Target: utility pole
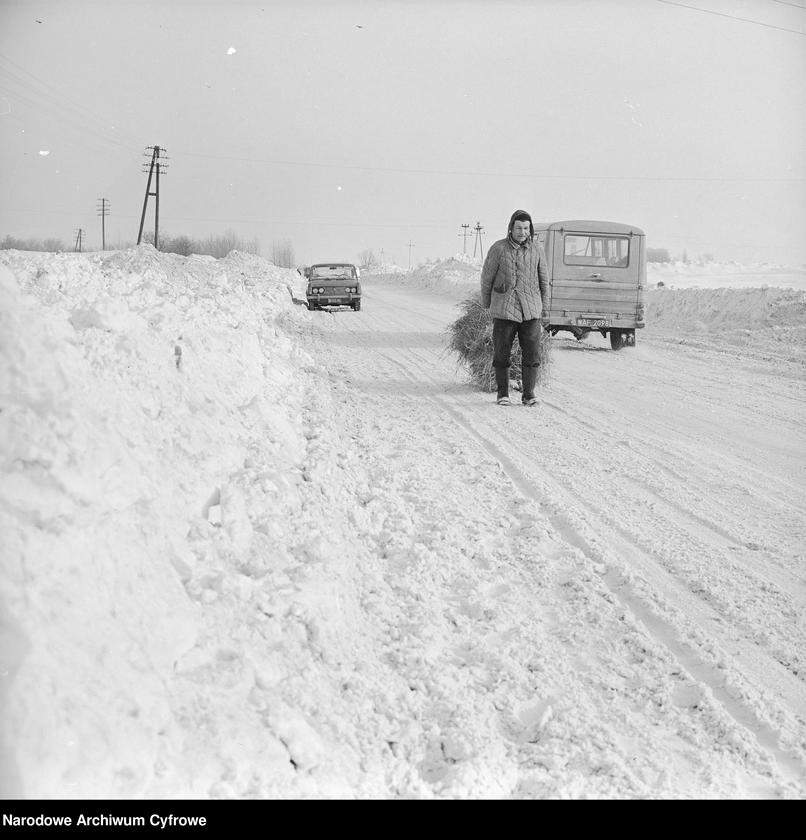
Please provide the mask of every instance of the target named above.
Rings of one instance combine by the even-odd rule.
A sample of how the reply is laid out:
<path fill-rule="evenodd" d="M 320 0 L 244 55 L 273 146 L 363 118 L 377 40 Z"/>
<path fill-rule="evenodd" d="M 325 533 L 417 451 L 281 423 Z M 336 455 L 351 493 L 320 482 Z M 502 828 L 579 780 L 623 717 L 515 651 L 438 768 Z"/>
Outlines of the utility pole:
<path fill-rule="evenodd" d="M 483 246 L 481 236 L 484 230 L 479 221 L 478 220 L 474 228 L 476 232 L 476 238 L 474 244 L 474 249 L 473 256 L 476 257 L 476 246 L 478 245 L 480 249 L 481 258 L 484 258 Z"/>
<path fill-rule="evenodd" d="M 461 227 L 463 230 L 462 234 L 460 234 L 463 238 L 463 254 L 466 254 L 466 241 L 468 234 L 468 230 L 471 226 L 468 224 L 462 224 Z"/>
<path fill-rule="evenodd" d="M 100 206 L 97 208 L 98 214 L 101 218 L 102 222 L 102 250 L 105 250 L 105 217 L 109 214 L 110 208 L 108 200 L 105 198 L 99 198 Z"/>
<path fill-rule="evenodd" d="M 413 246 L 414 248 L 414 243 L 410 241 L 409 241 L 408 245 L 409 251 L 409 263 L 408 267 L 410 271 L 411 269 L 411 250 Z"/>
<path fill-rule="evenodd" d="M 154 247 L 159 249 L 159 176 L 167 170 L 167 165 L 160 161 L 169 159 L 164 156 L 165 149 L 156 145 L 151 147 L 147 147 L 144 153 L 145 158 L 151 158 L 148 170 L 148 177 L 142 212 L 137 244 L 141 243 L 148 196 L 155 196 L 155 224 Z M 155 176 L 155 191 L 151 191 L 152 176 Z M 143 172 L 147 171 L 144 164 Z"/>
<path fill-rule="evenodd" d="M 83 230 L 82 228 L 78 228 L 76 233 L 76 237 L 74 249 L 75 252 L 82 252 L 82 244 Z"/>

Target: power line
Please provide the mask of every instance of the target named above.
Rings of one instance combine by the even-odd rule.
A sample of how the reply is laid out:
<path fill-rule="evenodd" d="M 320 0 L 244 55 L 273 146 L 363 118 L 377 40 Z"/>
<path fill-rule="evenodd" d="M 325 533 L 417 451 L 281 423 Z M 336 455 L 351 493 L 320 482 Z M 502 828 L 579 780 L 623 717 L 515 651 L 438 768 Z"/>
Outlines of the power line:
<path fill-rule="evenodd" d="M 62 91 L 32 73 L 5 55 L 0 52 L 0 60 L 4 61 L 18 70 L 42 87 L 44 91 L 37 90 L 31 83 L 6 68 L 0 67 L 1 70 L 31 92 L 44 97 L 49 97 L 54 100 L 57 105 L 68 111 L 72 110 L 82 121 L 86 122 L 88 118 L 96 122 L 98 126 L 103 126 L 103 131 L 107 131 L 108 125 L 107 120 L 99 116 L 89 109 L 66 96 Z M 110 141 L 122 145 L 120 138 L 115 138 Z"/>
<path fill-rule="evenodd" d="M 318 220 L 287 220 L 268 218 L 237 218 L 185 217 L 171 216 L 168 222 L 210 222 L 252 224 L 295 225 L 314 225 L 318 227 L 343 227 L 397 229 L 397 230 L 422 229 L 445 230 L 445 223 L 415 223 L 383 224 L 367 222 L 338 222 Z M 75 217 L 76 211 L 11 208 L 3 207 L 1 212 L 10 213 L 27 213 L 39 215 L 67 215 Z M 754 243 L 753 247 L 771 250 L 791 247 L 793 243 Z M 712 240 L 699 240 L 683 235 L 668 235 L 659 238 L 664 239 L 677 239 L 691 243 L 698 242 L 708 244 Z M 137 215 L 116 213 L 116 219 L 137 219 Z M 724 247 L 745 247 L 747 242 L 724 243 Z M 485 232 L 482 226 L 481 233 Z"/>
<path fill-rule="evenodd" d="M 577 175 L 519 172 L 469 171 L 370 166 L 346 163 L 342 164 L 274 159 L 255 158 L 198 153 L 179 150 L 175 155 L 273 165 L 344 169 L 377 172 L 392 172 L 408 174 L 442 175 L 468 177 L 512 177 L 520 178 L 590 181 L 636 181 L 659 182 L 723 182 L 730 181 L 753 182 L 806 182 L 806 178 L 711 177 L 680 177 Z"/>
<path fill-rule="evenodd" d="M 94 144 L 95 150 L 103 154 L 109 153 L 112 146 L 123 148 L 128 148 L 118 141 L 104 136 L 71 117 L 57 111 L 50 110 L 48 117 L 57 119 L 63 124 L 84 137 L 89 137 Z M 22 102 L 36 109 L 52 109 L 52 105 L 47 104 L 33 100 L 21 93 L 11 90 L 4 86 L 0 86 L 0 90 Z M 11 117 L 24 124 L 26 123 L 13 115 Z M 83 139 L 82 144 L 87 145 Z"/>
<path fill-rule="evenodd" d="M 77 109 L 65 104 L 59 97 L 47 91 L 40 91 L 15 74 L 0 65 L 0 74 L 5 77 L 3 82 L 6 93 L 28 104 L 38 108 L 44 108 L 64 119 L 77 120 L 84 128 L 104 137 L 107 141 L 119 145 L 124 145 L 120 140 L 106 133 L 107 125 L 98 120 L 99 125 L 103 124 L 103 128 L 93 127 L 86 115 Z M 22 88 L 22 92 L 8 88 L 8 84 L 16 84 Z"/>
<path fill-rule="evenodd" d="M 301 225 L 312 225 L 332 227 L 380 228 L 387 229 L 435 229 L 444 230 L 445 222 L 413 223 L 404 222 L 396 223 L 350 222 L 321 221 L 308 219 L 298 220 L 287 220 L 257 217 L 242 218 L 224 217 L 180 217 L 171 215 L 170 221 L 239 223 L 250 224 Z M 14 213 L 30 213 L 42 215 L 76 215 L 74 211 L 60 210 L 43 210 L 39 208 L 30 209 L 24 208 L 7 208 L 3 207 L 1 212 Z M 116 218 L 140 218 L 136 215 L 116 213 Z"/>
<path fill-rule="evenodd" d="M 673 0 L 656 0 L 656 2 L 688 9 L 749 23 L 768 28 L 800 35 L 806 37 L 806 32 L 790 29 L 732 15 L 689 5 L 677 2 Z"/>
<path fill-rule="evenodd" d="M 791 6 L 792 7 L 797 8 L 803 11 L 806 11 L 806 7 L 795 3 L 789 2 L 786 0 L 770 0 L 773 2 L 783 5 Z"/>

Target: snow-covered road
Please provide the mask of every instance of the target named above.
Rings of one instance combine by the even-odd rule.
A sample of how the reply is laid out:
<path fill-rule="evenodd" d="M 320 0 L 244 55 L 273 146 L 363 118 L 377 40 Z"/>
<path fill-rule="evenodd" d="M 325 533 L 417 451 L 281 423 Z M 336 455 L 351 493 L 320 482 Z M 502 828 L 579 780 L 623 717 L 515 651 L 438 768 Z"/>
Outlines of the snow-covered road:
<path fill-rule="evenodd" d="M 361 504 L 352 515 L 357 535 L 377 559 L 372 574 L 359 574 L 360 598 L 377 621 L 374 631 L 388 684 L 407 686 L 428 746 L 419 773 L 433 792 L 458 795 L 735 796 L 803 793 L 804 753 L 804 512 L 802 387 L 780 361 L 677 344 L 673 336 L 639 336 L 637 348 L 614 354 L 602 338 L 556 339 L 552 375 L 537 410 L 497 407 L 490 396 L 472 389 L 445 350 L 445 326 L 457 316 L 451 298 L 367 282 L 363 312 L 318 313 L 313 319 L 317 363 L 330 374 L 321 387 L 332 399 L 332 424 L 353 476 L 363 477 Z M 390 738 L 395 754 L 415 758 L 419 736 Z"/>
<path fill-rule="evenodd" d="M 365 277 L 363 311 L 311 312 L 296 304 L 305 286 L 299 275 L 237 251 L 222 260 L 164 254 L 145 246 L 118 252 L 56 255 L 0 252 L 0 795 L 30 797 L 804 798 L 806 787 L 804 376 L 805 292 L 777 288 L 653 289 L 637 347 L 614 353 L 602 337 L 554 339 L 551 373 L 537 408 L 501 407 L 473 386 L 445 347 L 457 300 L 477 286 L 478 267 L 456 259 L 396 277 Z"/>

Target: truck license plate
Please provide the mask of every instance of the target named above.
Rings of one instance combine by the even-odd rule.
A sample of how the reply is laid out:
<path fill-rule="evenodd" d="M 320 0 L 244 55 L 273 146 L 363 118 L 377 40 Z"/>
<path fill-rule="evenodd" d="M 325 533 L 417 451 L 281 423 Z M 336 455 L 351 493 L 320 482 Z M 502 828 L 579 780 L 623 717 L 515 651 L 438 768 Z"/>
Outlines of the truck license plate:
<path fill-rule="evenodd" d="M 577 325 L 595 327 L 593 328 L 608 327 L 611 325 L 611 319 L 607 318 L 595 318 L 577 317 Z"/>

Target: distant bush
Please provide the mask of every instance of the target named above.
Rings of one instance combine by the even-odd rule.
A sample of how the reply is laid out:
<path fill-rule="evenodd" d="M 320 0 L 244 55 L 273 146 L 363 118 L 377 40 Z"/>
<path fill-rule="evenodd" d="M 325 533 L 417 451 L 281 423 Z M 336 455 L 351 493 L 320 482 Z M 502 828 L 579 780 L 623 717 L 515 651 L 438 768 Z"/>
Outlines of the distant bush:
<path fill-rule="evenodd" d="M 359 268 L 364 271 L 369 271 L 378 265 L 378 261 L 373 250 L 367 249 L 359 253 Z"/>
<path fill-rule="evenodd" d="M 660 263 L 667 263 L 672 261 L 668 250 L 663 248 L 647 248 L 647 262 Z"/>
<path fill-rule="evenodd" d="M 185 235 L 173 236 L 162 232 L 159 241 L 159 250 L 168 253 L 174 253 L 186 256 L 193 254 L 208 255 L 218 258 L 226 257 L 233 250 L 260 255 L 260 247 L 258 239 L 245 240 L 232 230 L 228 229 L 222 234 L 214 234 L 202 239 L 195 239 Z M 154 232 L 150 231 L 143 234 L 143 241 L 153 245 L 154 241 Z"/>
<path fill-rule="evenodd" d="M 0 249 L 7 250 L 39 251 L 42 252 L 59 252 L 68 250 L 60 239 L 52 238 L 47 238 L 43 240 L 34 238 L 23 239 L 7 235 L 0 243 Z"/>

